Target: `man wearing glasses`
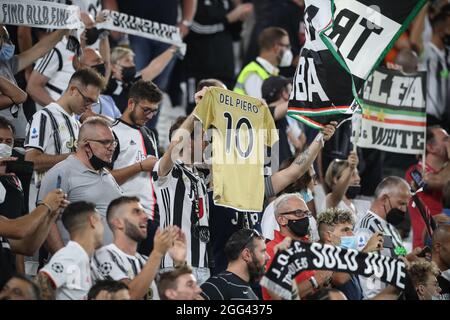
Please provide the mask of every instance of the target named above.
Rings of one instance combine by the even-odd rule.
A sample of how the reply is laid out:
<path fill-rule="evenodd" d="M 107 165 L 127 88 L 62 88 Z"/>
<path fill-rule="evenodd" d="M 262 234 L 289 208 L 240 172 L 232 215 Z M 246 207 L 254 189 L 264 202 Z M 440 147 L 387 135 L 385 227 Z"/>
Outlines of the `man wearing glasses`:
<path fill-rule="evenodd" d="M 72 153 L 76 151 L 76 141 L 79 131 L 80 123 L 74 118 L 74 114 L 79 115 L 85 112 L 93 103 L 97 102 L 100 92 L 104 86 L 104 81 L 95 71 L 86 69 L 78 71 L 72 75 L 68 87 L 62 96 L 55 102 L 51 103 L 44 108 L 33 115 L 31 122 L 28 126 L 26 139 L 24 144 L 27 150 L 25 160 L 33 162 L 36 173 L 35 180 L 37 188 L 39 188 L 39 183 L 44 173 L 56 164 L 65 159 Z"/>
<path fill-rule="evenodd" d="M 39 190 L 41 181 L 45 173 L 56 164 L 64 160 L 72 153 L 76 152 L 76 141 L 79 131 L 80 124 L 74 117 L 75 114 L 80 115 L 90 108 L 90 106 L 98 100 L 100 92 L 104 86 L 104 80 L 94 70 L 81 70 L 74 73 L 70 79 L 68 87 L 62 96 L 57 100 L 34 114 L 29 125 L 27 125 L 27 133 L 24 145 L 26 149 L 25 160 L 33 162 L 35 171 L 34 178 L 34 184 L 35 188 L 30 187 L 30 198 L 34 202 L 35 193 Z"/>
<path fill-rule="evenodd" d="M 112 175 L 106 168 L 110 167 L 114 151 L 118 143 L 115 139 L 112 132 L 111 125 L 108 121 L 100 117 L 91 117 L 84 122 L 79 131 L 77 147 L 76 153 L 71 155 L 53 167 L 47 172 L 42 181 L 37 200 L 41 200 L 49 191 L 57 186 L 66 192 L 71 202 L 82 201 L 93 202 L 102 217 L 102 221 L 104 225 L 104 235 L 103 242 L 105 246 L 113 242 L 113 234 L 106 221 L 106 213 L 109 203 L 122 195 L 122 191 Z M 70 239 L 67 231 L 59 220 L 46 240 L 51 254 L 62 248 Z"/>
<path fill-rule="evenodd" d="M 141 254 L 149 255 L 151 250 L 154 234 L 156 227 L 152 222 L 155 218 L 156 196 L 153 185 L 151 173 L 155 164 L 158 159 L 158 146 L 156 137 L 153 131 L 149 129 L 145 126 L 148 121 L 153 118 L 158 111 L 158 105 L 162 99 L 162 93 L 158 87 L 150 81 L 139 80 L 130 87 L 129 94 L 128 104 L 121 117 L 114 122 L 112 126 L 114 133 L 118 140 L 118 145 L 115 151 L 113 159 L 113 169 L 112 174 L 122 189 L 125 195 L 139 197 L 141 203 L 149 219 L 147 230 L 149 233 L 146 241 L 143 241 L 138 250 Z"/>
<path fill-rule="evenodd" d="M 270 258 L 267 267 L 270 266 L 271 262 L 274 257 L 274 247 L 283 241 L 287 237 L 296 240 L 309 242 L 310 228 L 309 223 L 311 214 L 306 204 L 302 198 L 296 194 L 283 194 L 275 200 L 274 207 L 275 217 L 281 231 L 274 230 L 274 239 L 267 243 L 267 252 Z M 302 298 L 311 293 L 326 285 L 331 281 L 332 271 L 319 271 L 305 270 L 297 275 L 296 279 L 298 295 Z M 272 293 L 270 293 L 263 287 L 263 296 L 264 300 L 279 299 Z"/>

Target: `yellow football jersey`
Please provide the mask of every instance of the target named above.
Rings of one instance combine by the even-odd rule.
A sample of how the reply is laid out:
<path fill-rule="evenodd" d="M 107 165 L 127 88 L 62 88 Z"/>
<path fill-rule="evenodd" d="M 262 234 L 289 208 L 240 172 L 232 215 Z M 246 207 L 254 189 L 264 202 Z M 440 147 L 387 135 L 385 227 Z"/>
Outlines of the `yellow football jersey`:
<path fill-rule="evenodd" d="M 264 196 L 264 164 L 265 146 L 271 146 L 278 140 L 278 136 L 274 121 L 267 106 L 257 99 L 220 88 L 210 88 L 199 103 L 194 111 L 194 115 L 201 121 L 204 129 L 213 128 L 212 153 L 213 187 L 215 204 L 233 208 L 240 211 L 262 211 Z"/>

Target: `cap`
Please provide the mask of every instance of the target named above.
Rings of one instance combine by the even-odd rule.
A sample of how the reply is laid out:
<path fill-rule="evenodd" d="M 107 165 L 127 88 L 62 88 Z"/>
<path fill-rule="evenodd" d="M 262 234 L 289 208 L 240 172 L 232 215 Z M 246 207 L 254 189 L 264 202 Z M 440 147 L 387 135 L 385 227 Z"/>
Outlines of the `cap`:
<path fill-rule="evenodd" d="M 287 84 L 291 83 L 291 79 L 286 78 L 282 76 L 273 76 L 268 78 L 263 82 L 261 90 L 262 94 L 262 98 L 265 99 L 268 104 L 269 104 L 277 100 L 278 100 L 281 90 L 286 87 Z"/>

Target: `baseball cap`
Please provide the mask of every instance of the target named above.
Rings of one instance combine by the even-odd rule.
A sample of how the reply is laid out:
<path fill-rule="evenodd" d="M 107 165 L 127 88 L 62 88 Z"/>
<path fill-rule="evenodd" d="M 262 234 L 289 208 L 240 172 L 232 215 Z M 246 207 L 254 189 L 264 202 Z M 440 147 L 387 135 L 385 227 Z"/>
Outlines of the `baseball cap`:
<path fill-rule="evenodd" d="M 286 78 L 282 76 L 273 76 L 268 78 L 263 82 L 261 90 L 262 94 L 262 98 L 265 99 L 268 104 L 269 104 L 277 100 L 278 100 L 281 90 L 286 87 L 287 84 L 291 83 L 291 79 Z"/>

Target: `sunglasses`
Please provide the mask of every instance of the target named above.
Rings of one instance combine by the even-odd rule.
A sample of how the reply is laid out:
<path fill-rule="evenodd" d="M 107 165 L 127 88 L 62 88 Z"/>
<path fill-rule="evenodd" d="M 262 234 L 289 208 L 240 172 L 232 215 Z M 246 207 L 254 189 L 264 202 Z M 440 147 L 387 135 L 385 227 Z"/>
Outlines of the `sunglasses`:
<path fill-rule="evenodd" d="M 243 246 L 242 247 L 241 251 L 245 249 L 253 238 L 260 238 L 264 239 L 264 238 L 257 230 L 251 229 L 246 229 L 251 232 L 250 233 L 249 235 L 246 239 Z"/>

